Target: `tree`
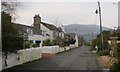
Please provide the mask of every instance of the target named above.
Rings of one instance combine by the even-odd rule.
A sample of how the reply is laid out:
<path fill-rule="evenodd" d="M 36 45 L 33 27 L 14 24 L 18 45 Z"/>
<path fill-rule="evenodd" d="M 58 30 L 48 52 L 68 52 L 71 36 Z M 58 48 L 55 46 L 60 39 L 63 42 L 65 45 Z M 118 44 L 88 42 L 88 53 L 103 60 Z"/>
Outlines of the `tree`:
<path fill-rule="evenodd" d="M 104 31 L 102 32 L 104 41 L 102 45 L 101 42 L 101 37 L 100 39 L 101 35 L 100 34 L 96 36 L 98 37 L 92 41 L 92 49 L 90 50 L 94 50 L 96 45 L 97 47 L 98 45 L 98 54 L 100 55 L 104 55 L 109 54 L 110 46 L 108 42 L 110 35 L 111 37 L 111 32 L 109 31 Z"/>
<path fill-rule="evenodd" d="M 2 24 L 1 22 L 2 26 L 2 51 L 5 52 L 15 52 L 15 51 L 20 49 L 23 48 L 23 39 L 22 35 L 19 34 L 18 31 L 13 28 L 12 29 L 11 16 L 10 15 L 4 12 L 2 12 Z"/>
<path fill-rule="evenodd" d="M 20 6 L 20 3 L 16 2 L 12 2 L 9 0 L 6 0 L 4 1 L 1 2 L 2 7 L 1 5 L 1 11 L 4 12 L 8 13 L 9 14 L 15 14 L 16 8 Z"/>
<path fill-rule="evenodd" d="M 69 44 L 73 44 L 77 41 L 75 39 L 71 38 L 70 38 L 69 42 L 71 43 Z"/>
<path fill-rule="evenodd" d="M 2 10 L 1 14 L 1 18 L 2 32 L 2 51 L 5 53 L 10 52 L 14 52 L 18 50 L 23 48 L 23 35 L 21 35 L 18 31 L 13 28 L 12 27 L 12 23 L 11 22 L 12 18 L 10 14 L 14 13 L 18 3 L 12 2 L 8 1 L 10 2 L 5 1 L 7 2 L 3 2 L 1 3 L 2 7 L 1 5 Z"/>

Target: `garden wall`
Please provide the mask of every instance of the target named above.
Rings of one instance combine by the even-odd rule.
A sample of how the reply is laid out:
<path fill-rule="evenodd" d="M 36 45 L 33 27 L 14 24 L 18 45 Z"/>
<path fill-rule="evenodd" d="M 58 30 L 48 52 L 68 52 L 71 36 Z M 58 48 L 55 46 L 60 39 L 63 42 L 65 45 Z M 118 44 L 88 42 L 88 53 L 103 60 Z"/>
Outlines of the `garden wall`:
<path fill-rule="evenodd" d="M 25 49 L 17 51 L 18 53 L 19 54 L 15 53 L 12 53 L 7 55 L 7 59 L 6 60 L 7 66 L 5 66 L 5 60 L 4 55 L 2 59 L 3 59 L 2 66 L 3 68 L 2 69 L 10 68 L 11 67 L 22 64 L 28 62 L 38 59 L 42 58 L 42 52 L 41 48 L 37 47 L 39 48 L 35 48 Z"/>
<path fill-rule="evenodd" d="M 44 46 L 40 48 L 40 47 L 35 48 L 31 48 L 27 49 L 18 50 L 17 53 L 11 53 L 7 55 L 7 59 L 5 61 L 5 56 L 0 56 L 0 62 L 1 60 L 0 64 L 1 62 L 0 66 L 1 65 L 0 67 L 0 71 L 3 69 L 9 68 L 14 66 L 22 64 L 28 62 L 42 58 L 42 55 L 43 53 L 54 54 L 62 52 L 69 50 L 76 47 L 75 46 L 74 44 L 66 47 L 52 46 Z M 7 63 L 7 66 L 5 66 L 5 63 Z"/>

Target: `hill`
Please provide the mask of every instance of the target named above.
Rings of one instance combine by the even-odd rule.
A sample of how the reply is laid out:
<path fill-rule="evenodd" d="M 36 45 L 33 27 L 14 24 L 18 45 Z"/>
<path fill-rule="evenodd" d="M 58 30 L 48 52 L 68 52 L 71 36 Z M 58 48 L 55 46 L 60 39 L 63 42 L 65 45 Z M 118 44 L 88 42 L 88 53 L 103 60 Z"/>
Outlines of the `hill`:
<path fill-rule="evenodd" d="M 75 29 L 76 29 L 76 33 L 79 35 L 84 37 L 84 39 L 88 41 L 93 39 L 97 37 L 96 36 L 100 33 L 99 28 L 100 30 L 100 26 L 96 25 L 87 25 L 75 24 L 72 24 L 64 26 L 65 32 L 68 33 L 75 33 Z M 104 27 L 102 27 L 104 31 L 105 30 L 110 30 L 110 28 Z"/>

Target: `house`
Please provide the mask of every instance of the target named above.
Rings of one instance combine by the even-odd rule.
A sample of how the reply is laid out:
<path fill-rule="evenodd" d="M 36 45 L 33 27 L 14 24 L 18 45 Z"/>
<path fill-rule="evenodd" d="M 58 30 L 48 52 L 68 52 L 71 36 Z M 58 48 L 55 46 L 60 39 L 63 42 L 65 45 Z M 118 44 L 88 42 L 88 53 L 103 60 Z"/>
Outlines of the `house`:
<path fill-rule="evenodd" d="M 65 36 L 67 38 L 71 38 L 75 40 L 75 47 L 78 47 L 79 45 L 79 38 L 81 37 L 77 37 L 79 36 L 75 33 L 66 33 Z"/>
<path fill-rule="evenodd" d="M 25 39 L 25 41 L 30 41 L 32 43 L 41 43 L 41 45 L 43 41 L 47 39 L 53 40 L 57 38 L 58 37 L 62 38 L 63 40 L 64 36 L 64 31 L 62 29 L 64 28 L 59 27 L 59 28 L 53 25 L 54 24 L 49 24 L 41 21 L 41 17 L 38 15 L 40 14 L 34 16 L 34 24 L 33 22 L 32 26 L 29 26 L 21 24 L 16 23 L 12 23 L 12 27 L 16 29 L 17 30 L 19 30 L 17 31 L 24 35 Z"/>

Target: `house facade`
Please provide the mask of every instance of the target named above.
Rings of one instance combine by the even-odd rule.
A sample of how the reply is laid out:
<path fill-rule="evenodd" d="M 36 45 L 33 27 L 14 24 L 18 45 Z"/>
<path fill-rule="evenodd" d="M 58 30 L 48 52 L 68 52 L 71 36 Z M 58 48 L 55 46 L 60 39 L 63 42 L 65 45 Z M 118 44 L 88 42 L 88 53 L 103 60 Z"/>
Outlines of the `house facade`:
<path fill-rule="evenodd" d="M 38 15 L 40 14 L 34 16 L 34 21 L 32 25 L 32 26 L 23 25 L 23 24 L 12 23 L 13 28 L 17 29 L 20 33 L 24 35 L 26 41 L 30 41 L 32 43 L 41 43 L 45 40 L 48 39 L 53 40 L 57 38 L 58 37 L 62 38 L 63 40 L 64 36 L 64 31 L 61 29 L 64 29 L 60 27 L 60 28 L 57 27 L 52 24 L 49 24 L 41 21 L 41 17 Z"/>

